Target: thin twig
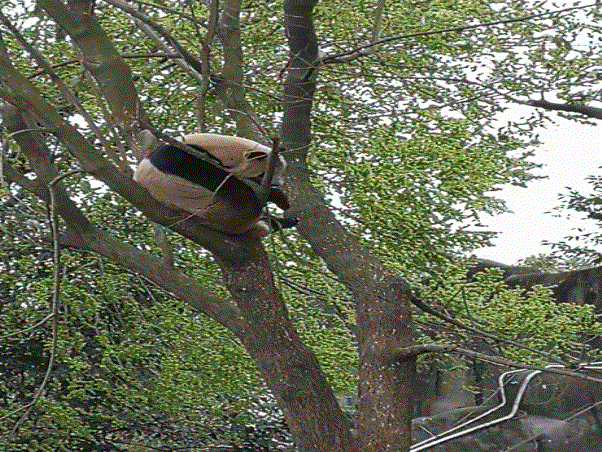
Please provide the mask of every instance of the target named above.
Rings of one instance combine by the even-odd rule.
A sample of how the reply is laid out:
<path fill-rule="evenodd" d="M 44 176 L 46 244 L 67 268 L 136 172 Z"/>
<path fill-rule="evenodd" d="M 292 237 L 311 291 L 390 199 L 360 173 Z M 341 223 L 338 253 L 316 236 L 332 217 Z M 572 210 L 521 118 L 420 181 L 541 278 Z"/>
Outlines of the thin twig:
<path fill-rule="evenodd" d="M 188 52 L 167 30 L 146 15 L 135 9 L 126 3 L 120 0 L 103 0 L 106 2 L 120 9 L 135 18 L 141 21 L 150 27 L 171 45 L 194 70 L 201 74 L 203 73 L 202 63 Z"/>
<path fill-rule="evenodd" d="M 522 369 L 538 370 L 543 372 L 561 375 L 597 383 L 602 383 L 602 379 L 579 373 L 574 371 L 552 367 L 541 367 L 513 361 L 500 357 L 484 354 L 453 345 L 427 344 L 422 345 L 414 345 L 398 349 L 395 354 L 399 360 L 406 360 L 415 357 L 420 354 L 429 353 L 456 353 L 478 360 L 492 364 Z"/>
<path fill-rule="evenodd" d="M 130 0 L 131 2 L 136 3 L 140 5 L 158 9 L 172 14 L 177 15 L 189 20 L 194 23 L 202 26 L 207 28 L 207 24 L 200 20 L 195 16 L 178 10 L 167 6 L 151 2 L 147 2 L 140 0 Z"/>
<path fill-rule="evenodd" d="M 362 45 L 341 53 L 320 58 L 313 66 L 332 64 L 345 63 L 369 54 L 368 49 L 373 47 L 391 42 L 418 37 L 430 36 L 438 34 L 455 33 L 482 28 L 526 21 L 534 19 L 542 18 L 549 15 L 558 14 L 569 11 L 583 9 L 598 6 L 593 3 L 588 5 L 580 5 L 566 8 L 554 11 L 548 11 L 538 14 L 532 14 L 515 18 L 504 19 L 478 24 L 453 27 L 428 31 L 417 32 L 387 37 Z"/>
<path fill-rule="evenodd" d="M 167 43 L 157 34 L 155 29 L 142 20 L 135 17 L 133 20 L 137 27 L 163 51 L 167 53 L 171 50 Z M 206 83 L 203 78 L 202 74 L 190 65 L 187 62 L 180 54 L 175 62 L 179 67 L 198 83 L 201 84 Z"/>
<path fill-rule="evenodd" d="M 46 322 L 46 321 L 54 316 L 54 313 L 51 313 L 47 315 L 42 319 L 34 324 L 29 326 L 29 327 L 1 336 L 0 335 L 0 340 L 3 340 L 10 337 L 15 336 L 26 333 L 40 326 Z"/>
<path fill-rule="evenodd" d="M 266 204 L 268 199 L 276 166 L 279 159 L 280 141 L 278 137 L 274 137 L 272 140 L 272 149 L 268 157 L 267 166 L 262 179 L 259 191 L 257 194 L 259 201 L 262 205 Z"/>
<path fill-rule="evenodd" d="M 145 119 L 140 118 L 140 123 L 141 127 L 149 130 L 156 138 L 165 142 L 201 160 L 215 165 L 215 162 L 208 156 L 206 152 L 200 151 L 177 140 L 155 128 L 151 123 L 144 120 Z"/>
<path fill-rule="evenodd" d="M 53 319 L 51 332 L 52 338 L 49 361 L 47 367 L 44 377 L 31 402 L 23 408 L 25 411 L 13 427 L 12 431 L 13 435 L 17 430 L 19 426 L 25 419 L 31 411 L 41 396 L 50 378 L 55 359 L 57 340 L 58 308 L 58 304 L 60 296 L 61 269 L 60 264 L 60 250 L 58 236 L 58 224 L 56 212 L 55 197 L 55 192 L 54 188 L 57 183 L 64 178 L 77 173 L 84 172 L 81 170 L 73 170 L 55 177 L 48 185 L 50 196 L 49 216 L 52 227 L 51 229 L 53 244 L 53 284 L 51 308 L 52 310 L 51 314 Z"/>

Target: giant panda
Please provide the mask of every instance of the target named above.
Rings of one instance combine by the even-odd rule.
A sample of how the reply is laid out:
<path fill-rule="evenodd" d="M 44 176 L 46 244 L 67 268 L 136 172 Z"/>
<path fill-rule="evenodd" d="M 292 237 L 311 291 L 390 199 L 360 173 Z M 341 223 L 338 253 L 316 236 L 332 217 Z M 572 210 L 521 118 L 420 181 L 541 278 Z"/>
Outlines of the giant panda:
<path fill-rule="evenodd" d="M 256 142 L 244 138 L 214 134 L 203 133 L 182 136 L 177 140 L 207 155 L 207 160 L 200 159 L 170 144 L 162 144 L 140 162 L 134 174 L 134 180 L 147 189 L 154 198 L 166 205 L 184 210 L 200 218 L 207 227 L 224 233 L 237 235 L 249 232 L 255 237 L 263 237 L 271 231 L 292 227 L 297 223 L 297 219 L 289 219 L 270 217 L 269 222 L 263 211 L 263 206 L 257 196 L 271 149 Z M 288 199 L 281 188 L 286 164 L 282 156 L 278 157 L 267 201 L 275 204 L 284 211 L 290 207 Z"/>

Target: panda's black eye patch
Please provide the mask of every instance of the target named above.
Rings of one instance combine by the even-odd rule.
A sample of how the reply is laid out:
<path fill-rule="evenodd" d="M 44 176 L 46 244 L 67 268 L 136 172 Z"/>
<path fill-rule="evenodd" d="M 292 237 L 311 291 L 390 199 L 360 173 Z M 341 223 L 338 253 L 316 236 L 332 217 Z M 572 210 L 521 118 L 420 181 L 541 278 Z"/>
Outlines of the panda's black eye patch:
<path fill-rule="evenodd" d="M 247 157 L 250 160 L 263 160 L 267 158 L 268 154 L 264 152 L 259 151 L 255 151 L 248 154 Z"/>

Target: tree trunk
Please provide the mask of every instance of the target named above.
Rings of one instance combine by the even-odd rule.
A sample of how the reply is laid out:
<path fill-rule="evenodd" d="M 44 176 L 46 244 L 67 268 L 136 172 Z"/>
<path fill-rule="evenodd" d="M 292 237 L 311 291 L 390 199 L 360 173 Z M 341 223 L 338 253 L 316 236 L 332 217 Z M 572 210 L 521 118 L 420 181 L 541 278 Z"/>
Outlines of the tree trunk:
<path fill-rule="evenodd" d="M 218 259 L 224 276 L 224 281 L 239 307 L 245 322 L 244 333 L 241 337 L 246 348 L 284 412 L 288 426 L 300 451 L 313 452 L 349 452 L 357 450 L 347 422 L 322 371 L 314 354 L 300 339 L 290 320 L 282 298 L 275 288 L 267 256 L 259 240 L 249 244 L 251 251 L 244 265 L 238 266 Z"/>
<path fill-rule="evenodd" d="M 262 141 L 262 136 L 255 123 L 252 109 L 245 96 L 244 63 L 239 20 L 241 4 L 241 0 L 226 0 L 222 2 L 223 11 L 220 16 L 218 32 L 222 46 L 224 59 L 219 83 L 219 87 L 216 91 L 228 112 L 235 121 L 238 135 L 258 141 Z"/>
<path fill-rule="evenodd" d="M 358 344 L 360 361 L 359 378 L 359 413 L 357 429 L 358 448 L 363 451 L 408 451 L 411 441 L 410 425 L 412 414 L 411 398 L 415 366 L 414 358 L 399 361 L 394 353 L 397 348 L 411 345 L 410 289 L 403 281 L 391 274 L 347 233 L 327 207 L 324 201 L 311 184 L 306 164 L 307 150 L 311 140 L 310 131 L 311 126 L 310 115 L 317 74 L 318 51 L 312 16 L 315 0 L 284 0 L 285 23 L 291 55 L 284 87 L 284 115 L 281 135 L 288 163 L 288 190 L 294 214 L 301 220 L 297 228 L 301 235 L 311 244 L 312 248 L 326 263 L 328 267 L 351 291 L 357 304 Z"/>

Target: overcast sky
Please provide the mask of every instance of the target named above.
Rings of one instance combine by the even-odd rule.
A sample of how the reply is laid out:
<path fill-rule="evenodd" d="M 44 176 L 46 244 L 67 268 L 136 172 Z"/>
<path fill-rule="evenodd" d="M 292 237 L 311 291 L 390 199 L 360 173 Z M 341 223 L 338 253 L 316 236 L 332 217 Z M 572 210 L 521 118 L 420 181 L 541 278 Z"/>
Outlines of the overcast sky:
<path fill-rule="evenodd" d="M 530 182 L 526 188 L 508 187 L 494 195 L 506 200 L 509 208 L 513 212 L 491 217 L 484 217 L 482 222 L 488 226 L 487 230 L 500 231 L 499 237 L 493 241 L 496 246 L 478 250 L 475 254 L 479 257 L 511 264 L 520 259 L 539 253 L 550 253 L 550 248 L 541 245 L 542 240 L 557 241 L 569 235 L 573 228 L 588 226 L 596 230 L 594 221 L 581 219 L 574 214 L 568 219 L 566 210 L 561 218 L 554 217 L 555 212 L 547 213 L 560 204 L 558 193 L 568 193 L 567 187 L 577 189 L 583 193 L 589 193 L 591 189 L 584 179 L 587 175 L 600 174 L 602 163 L 602 153 L 600 147 L 602 135 L 602 126 L 587 126 L 559 118 L 555 124 L 539 130 L 541 145 L 536 149 L 531 161 L 545 165 L 535 173 L 548 176 L 547 179 Z"/>

